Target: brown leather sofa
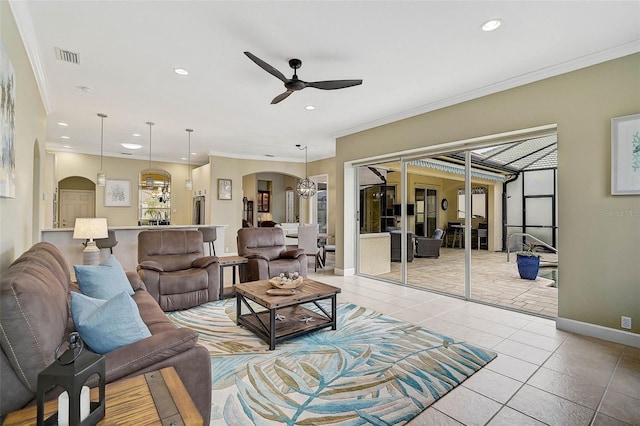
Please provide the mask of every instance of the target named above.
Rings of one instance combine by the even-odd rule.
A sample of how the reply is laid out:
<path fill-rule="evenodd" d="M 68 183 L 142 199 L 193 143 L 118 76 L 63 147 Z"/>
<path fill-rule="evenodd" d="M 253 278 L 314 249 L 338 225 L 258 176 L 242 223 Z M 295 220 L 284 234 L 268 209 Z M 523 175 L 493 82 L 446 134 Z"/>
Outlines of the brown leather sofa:
<path fill-rule="evenodd" d="M 75 329 L 70 314 L 70 276 L 68 264 L 60 251 L 53 244 L 42 242 L 35 245 L 16 259 L 0 278 L 0 422 L 8 413 L 35 403 L 38 373 L 54 361 L 56 347 Z M 107 383 L 171 366 L 175 368 L 206 424 L 209 424 L 211 405 L 211 370 L 208 350 L 197 344 L 198 334 L 189 328 L 176 328 L 166 317 L 134 271 L 126 273 L 135 292 L 132 297 L 138 307 L 141 317 L 151 332 L 150 337 L 105 354 Z"/>
<path fill-rule="evenodd" d="M 138 273 L 148 291 L 164 311 L 173 311 L 193 307 L 212 301 L 218 300 L 219 296 L 220 276 L 220 269 L 217 256 L 204 256 L 203 236 L 201 232 L 196 230 L 151 230 L 138 233 Z"/>
<path fill-rule="evenodd" d="M 305 277 L 307 276 L 307 258 L 303 249 L 296 248 L 288 250 L 285 243 L 285 237 L 282 228 L 276 227 L 270 228 L 255 227 L 257 228 L 242 228 L 238 230 L 237 237 L 238 254 L 249 259 L 245 267 L 240 269 L 240 282 L 263 280 L 273 278 L 284 272 L 296 272 Z"/>

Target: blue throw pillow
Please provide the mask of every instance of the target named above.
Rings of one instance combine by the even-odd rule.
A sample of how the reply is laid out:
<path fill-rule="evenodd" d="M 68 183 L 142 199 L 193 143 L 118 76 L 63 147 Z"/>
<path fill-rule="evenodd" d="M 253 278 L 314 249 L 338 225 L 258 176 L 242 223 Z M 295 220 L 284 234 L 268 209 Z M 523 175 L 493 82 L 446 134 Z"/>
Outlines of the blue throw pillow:
<path fill-rule="evenodd" d="M 75 292 L 71 292 L 71 312 L 75 327 L 82 339 L 93 352 L 100 354 L 104 354 L 151 336 L 149 329 L 142 320 L 137 305 L 129 295 L 123 291 L 109 300 L 97 299 Z"/>
<path fill-rule="evenodd" d="M 110 255 L 104 262 L 99 265 L 74 265 L 75 274 L 81 292 L 86 295 L 95 298 L 108 300 L 123 291 L 130 295 L 135 294 L 123 268 L 114 256 Z"/>

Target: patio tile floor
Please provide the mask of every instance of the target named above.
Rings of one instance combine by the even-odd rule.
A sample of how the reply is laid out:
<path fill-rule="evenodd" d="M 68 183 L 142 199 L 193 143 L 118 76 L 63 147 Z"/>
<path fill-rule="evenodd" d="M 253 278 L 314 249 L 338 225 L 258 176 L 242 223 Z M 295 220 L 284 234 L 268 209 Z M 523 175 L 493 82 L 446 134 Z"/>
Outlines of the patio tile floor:
<path fill-rule="evenodd" d="M 552 318 L 557 317 L 557 300 L 558 290 L 553 280 L 539 276 L 536 280 L 521 279 L 518 274 L 515 253 L 511 255 L 510 262 L 506 262 L 506 253 L 483 250 L 472 250 L 471 271 L 471 298 L 475 300 Z M 408 286 L 422 288 L 460 296 L 464 296 L 464 249 L 442 247 L 439 258 L 415 258 L 408 265 Z M 399 282 L 401 274 L 401 263 L 391 262 L 391 272 L 376 277 Z M 543 254 L 543 259 L 550 261 L 557 261 L 557 254 Z M 541 270 L 546 272 L 547 267 L 542 266 Z"/>

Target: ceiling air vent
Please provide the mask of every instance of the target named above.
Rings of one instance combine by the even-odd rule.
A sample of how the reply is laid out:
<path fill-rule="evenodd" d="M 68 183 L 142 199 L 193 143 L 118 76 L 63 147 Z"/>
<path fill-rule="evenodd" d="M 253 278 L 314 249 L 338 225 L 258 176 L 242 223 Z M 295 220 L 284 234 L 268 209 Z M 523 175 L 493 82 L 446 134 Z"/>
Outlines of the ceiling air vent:
<path fill-rule="evenodd" d="M 79 54 L 66 50 L 61 49 L 56 47 L 55 49 L 56 51 L 56 56 L 58 60 L 67 62 L 75 64 L 79 64 Z"/>
<path fill-rule="evenodd" d="M 120 154 L 124 155 L 128 155 L 131 156 L 132 154 L 133 153 L 125 152 L 121 152 Z"/>

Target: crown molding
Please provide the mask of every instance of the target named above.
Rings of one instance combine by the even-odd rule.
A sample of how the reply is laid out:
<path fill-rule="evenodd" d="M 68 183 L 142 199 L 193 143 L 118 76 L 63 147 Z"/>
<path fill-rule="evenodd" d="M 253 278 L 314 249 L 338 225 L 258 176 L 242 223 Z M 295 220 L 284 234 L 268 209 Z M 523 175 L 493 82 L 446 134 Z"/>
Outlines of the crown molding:
<path fill-rule="evenodd" d="M 28 57 L 37 83 L 42 101 L 47 115 L 51 113 L 52 109 L 48 94 L 48 86 L 43 64 L 41 58 L 41 54 L 32 20 L 31 18 L 27 1 L 9 0 L 9 4 L 11 9 Z"/>
<path fill-rule="evenodd" d="M 332 137 L 338 138 L 402 120 L 489 95 L 542 80 L 626 56 L 640 52 L 640 40 L 631 42 L 616 46 L 612 48 L 600 51 L 552 66 L 543 68 L 499 82 L 427 104 L 391 115 L 356 126 L 332 133 Z"/>

